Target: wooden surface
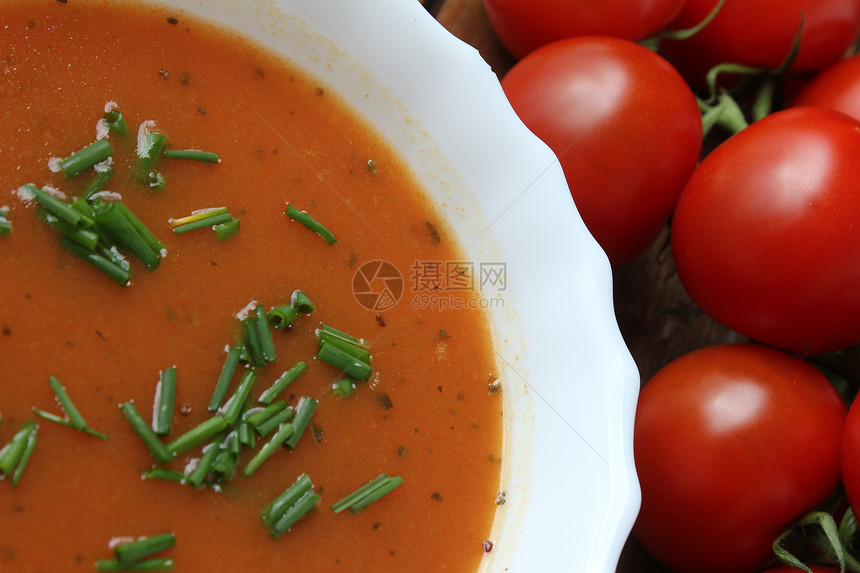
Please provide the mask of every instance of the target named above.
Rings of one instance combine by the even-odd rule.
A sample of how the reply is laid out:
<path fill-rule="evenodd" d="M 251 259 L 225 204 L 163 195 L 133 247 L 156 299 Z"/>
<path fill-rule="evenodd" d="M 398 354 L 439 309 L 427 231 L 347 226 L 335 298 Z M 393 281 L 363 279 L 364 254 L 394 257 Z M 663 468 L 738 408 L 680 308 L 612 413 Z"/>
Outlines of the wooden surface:
<path fill-rule="evenodd" d="M 668 233 L 664 232 L 652 248 L 638 259 L 614 271 L 614 297 L 619 328 L 639 368 L 642 380 L 646 381 L 659 369 L 673 359 L 694 349 L 718 343 L 742 341 L 738 335 L 722 327 L 709 318 L 699 313 L 687 296 L 675 275 L 670 251 L 666 245 Z M 496 38 L 488 21 L 481 0 L 423 0 L 423 4 L 436 19 L 456 36 L 476 48 L 501 79 L 515 62 Z M 632 536 L 627 542 L 617 567 L 618 573 L 670 573 L 640 547 Z"/>

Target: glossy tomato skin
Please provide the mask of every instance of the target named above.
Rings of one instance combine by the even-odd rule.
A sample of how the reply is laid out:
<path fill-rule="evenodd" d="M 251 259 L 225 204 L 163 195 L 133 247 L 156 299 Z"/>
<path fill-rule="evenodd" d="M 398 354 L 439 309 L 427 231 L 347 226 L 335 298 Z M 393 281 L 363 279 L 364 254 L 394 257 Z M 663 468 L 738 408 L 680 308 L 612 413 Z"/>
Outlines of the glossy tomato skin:
<path fill-rule="evenodd" d="M 557 154 L 566 176 L 573 198 L 586 225 L 615 266 L 633 260 L 651 244 L 664 226 L 687 179 L 698 161 L 702 140 L 700 112 L 691 90 L 681 77 L 663 58 L 634 42 L 610 37 L 582 36 L 550 44 L 534 52 L 516 64 L 502 80 L 502 86 L 512 106 L 524 123 Z"/>
<path fill-rule="evenodd" d="M 541 46 L 570 37 L 586 35 L 605 35 L 637 41 L 650 36 L 665 26 L 680 12 L 685 0 L 484 0 L 485 10 L 493 28 L 502 43 L 515 57 L 520 58 Z"/>
<path fill-rule="evenodd" d="M 699 32 L 686 40 L 662 42 L 661 50 L 682 72 L 692 83 L 700 84 L 707 71 L 716 64 L 729 62 L 776 69 L 786 58 L 801 24 L 800 13 L 804 14 L 800 49 L 792 69 L 799 71 L 812 71 L 821 70 L 840 59 L 860 32 L 860 0 L 727 0 L 715 18 Z M 668 27 L 672 29 L 687 29 L 704 20 L 717 4 L 719 0 L 687 0 L 679 15 Z"/>
<path fill-rule="evenodd" d="M 860 123 L 841 113 L 822 108 L 795 108 L 774 113 L 736 134 L 709 154 L 694 172 L 680 196 L 672 221 L 672 248 L 678 276 L 691 297 L 703 311 L 722 324 L 754 340 L 802 354 L 834 351 L 860 342 L 860 196 Z"/>
<path fill-rule="evenodd" d="M 642 507 L 633 531 L 644 547 L 657 559 L 678 573 L 749 573 L 769 561 L 773 541 L 798 516 L 816 507 L 834 491 L 840 480 L 840 440 L 846 413 L 844 402 L 827 379 L 804 360 L 762 345 L 738 344 L 709 347 L 689 353 L 668 364 L 645 385 L 639 397 L 634 432 L 634 455 L 642 492 Z"/>
<path fill-rule="evenodd" d="M 792 107 L 816 106 L 825 107 L 846 113 L 856 119 L 860 119 L 860 56 L 855 55 L 835 63 L 822 71 L 802 87 L 792 101 Z"/>

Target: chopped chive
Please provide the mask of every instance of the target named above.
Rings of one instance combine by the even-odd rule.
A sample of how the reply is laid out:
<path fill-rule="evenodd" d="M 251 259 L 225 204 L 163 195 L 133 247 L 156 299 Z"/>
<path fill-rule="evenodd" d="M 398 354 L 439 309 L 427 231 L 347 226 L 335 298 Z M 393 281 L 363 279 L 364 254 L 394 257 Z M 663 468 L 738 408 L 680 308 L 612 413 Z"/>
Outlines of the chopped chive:
<path fill-rule="evenodd" d="M 177 371 L 176 367 L 171 367 L 161 371 L 160 377 L 156 386 L 151 427 L 157 435 L 166 435 L 170 433 L 174 408 L 175 400 L 177 377 Z"/>
<path fill-rule="evenodd" d="M 403 483 L 402 476 L 397 476 L 391 477 L 383 473 L 352 493 L 348 495 L 332 505 L 333 512 L 338 513 L 348 508 L 352 513 L 356 513 L 378 500 Z"/>
<path fill-rule="evenodd" d="M 263 438 L 276 429 L 282 424 L 290 421 L 295 417 L 295 412 L 291 407 L 276 413 L 272 416 L 259 424 L 256 428 L 257 433 Z"/>
<path fill-rule="evenodd" d="M 106 184 L 108 180 L 112 177 L 114 173 L 113 169 L 110 168 L 102 171 L 97 171 L 93 178 L 82 194 L 82 200 L 89 200 L 92 195 L 100 191 Z"/>
<path fill-rule="evenodd" d="M 120 252 L 115 245 L 111 246 L 105 245 L 100 239 L 100 241 L 96 248 L 96 253 L 102 258 L 116 267 L 127 272 L 131 277 L 132 271 L 129 261 Z"/>
<path fill-rule="evenodd" d="M 58 379 L 54 376 L 49 376 L 49 384 L 55 395 L 61 407 L 65 412 L 68 417 L 71 424 L 76 430 L 83 430 L 87 425 L 86 421 L 79 411 Z"/>
<path fill-rule="evenodd" d="M 231 451 L 224 449 L 220 449 L 211 469 L 212 478 L 214 482 L 222 483 L 230 480 L 233 476 L 239 460 L 239 455 Z"/>
<path fill-rule="evenodd" d="M 257 374 L 254 370 L 248 369 L 240 381 L 234 394 L 222 408 L 224 418 L 230 426 L 235 426 L 245 406 L 252 387 L 256 380 Z"/>
<path fill-rule="evenodd" d="M 239 347 L 234 346 L 229 348 L 218 380 L 208 407 L 209 411 L 217 411 L 222 405 L 227 393 L 231 381 L 239 364 L 241 351 Z"/>
<path fill-rule="evenodd" d="M 152 454 L 156 462 L 163 463 L 172 459 L 174 454 L 164 445 L 143 418 L 132 401 L 120 403 L 119 407 L 135 431 Z"/>
<path fill-rule="evenodd" d="M 335 513 L 340 513 L 354 503 L 388 479 L 387 474 L 383 473 L 378 476 L 338 501 L 331 506 Z"/>
<path fill-rule="evenodd" d="M 115 242 L 109 234 L 99 225 L 95 221 L 95 211 L 90 203 L 86 199 L 80 198 L 69 204 L 72 208 L 93 221 L 92 230 L 98 234 L 99 238 L 99 245 L 107 247 L 114 247 L 116 246 Z"/>
<path fill-rule="evenodd" d="M 285 214 L 292 219 L 306 227 L 320 236 L 325 240 L 327 244 L 333 244 L 337 242 L 336 237 L 328 229 L 318 222 L 308 213 L 299 210 L 287 203 Z"/>
<path fill-rule="evenodd" d="M 185 479 L 185 482 L 193 488 L 197 488 L 201 486 L 206 477 L 209 473 L 220 451 L 219 445 L 220 439 L 217 439 L 204 447 L 203 454 L 199 459 L 196 466 Z"/>
<path fill-rule="evenodd" d="M 344 377 L 332 384 L 332 389 L 335 394 L 336 395 L 341 398 L 348 398 L 356 387 L 355 380 L 348 377 Z"/>
<path fill-rule="evenodd" d="M 96 560 L 95 565 L 96 569 L 103 572 L 118 571 L 144 572 L 159 571 L 168 571 L 173 570 L 174 563 L 172 558 L 153 558 L 142 560 L 126 565 L 121 564 L 118 560 Z"/>
<path fill-rule="evenodd" d="M 126 215 L 122 207 L 117 207 L 118 203 L 112 202 L 99 202 L 94 205 L 95 220 L 117 244 L 121 245 L 144 264 L 148 269 L 153 270 L 159 266 L 160 260 L 160 253 L 151 245 L 149 240 L 138 230 L 133 222 Z"/>
<path fill-rule="evenodd" d="M 117 562 L 124 566 L 128 566 L 159 552 L 175 546 L 175 537 L 173 533 L 164 533 L 142 538 L 131 542 L 121 544 L 114 547 L 114 554 Z"/>
<path fill-rule="evenodd" d="M 157 178 L 160 174 L 155 173 L 154 169 L 158 159 L 161 155 L 166 141 L 166 136 L 154 130 L 156 124 L 151 121 L 143 121 L 139 127 L 137 138 L 137 160 L 139 177 L 151 187 L 153 182 L 153 177 Z"/>
<path fill-rule="evenodd" d="M 294 290 L 291 296 L 291 306 L 300 313 L 304 314 L 308 314 L 314 311 L 315 307 L 309 296 L 301 290 Z"/>
<path fill-rule="evenodd" d="M 121 202 L 115 202 L 116 209 L 118 209 L 130 224 L 150 247 L 155 253 L 160 253 L 166 250 L 164 246 L 150 230 L 147 226 L 143 224 L 125 204 Z"/>
<path fill-rule="evenodd" d="M 317 333 L 319 338 L 327 340 L 331 338 L 337 338 L 349 343 L 364 348 L 368 348 L 363 339 L 354 336 L 326 324 L 322 323 Z"/>
<path fill-rule="evenodd" d="M 84 247 L 90 251 L 94 251 L 98 243 L 99 239 L 98 233 L 91 229 L 75 227 L 60 219 L 42 207 L 37 212 L 37 216 L 43 220 L 47 225 L 60 232 L 61 234 Z"/>
<path fill-rule="evenodd" d="M 370 359 L 370 352 L 366 349 L 346 341 L 341 338 L 330 336 L 326 333 L 321 331 L 319 337 L 320 346 L 323 344 L 327 344 L 343 352 L 364 363 L 369 365 Z"/>
<path fill-rule="evenodd" d="M 220 160 L 218 154 L 213 152 L 208 152 L 196 150 L 174 149 L 164 149 L 163 154 L 165 158 L 176 159 L 195 160 L 210 163 L 218 163 Z"/>
<path fill-rule="evenodd" d="M 121 112 L 119 109 L 112 109 L 105 112 L 103 116 L 103 120 L 106 127 L 111 131 L 122 136 L 127 133 L 127 125 Z"/>
<path fill-rule="evenodd" d="M 173 226 L 173 232 L 179 234 L 207 227 L 231 222 L 233 218 L 226 208 L 216 208 L 209 210 L 205 210 L 189 216 L 178 219 L 173 219 L 170 221 Z"/>
<path fill-rule="evenodd" d="M 82 149 L 72 154 L 68 157 L 60 161 L 59 165 L 61 169 L 67 177 L 71 177 L 107 159 L 113 155 L 113 150 L 110 143 L 107 139 L 100 139 L 91 143 Z"/>
<path fill-rule="evenodd" d="M 281 425 L 276 432 L 260 449 L 244 468 L 243 473 L 244 477 L 250 477 L 259 467 L 268 458 L 293 435 L 294 428 L 292 424 L 288 422 Z"/>
<path fill-rule="evenodd" d="M 305 430 L 310 420 L 318 405 L 318 401 L 309 397 L 301 397 L 296 406 L 296 412 L 294 421 L 292 423 L 294 430 L 292 434 L 287 441 L 286 444 L 290 449 L 294 449 Z"/>
<path fill-rule="evenodd" d="M 263 355 L 260 338 L 260 334 L 255 317 L 249 316 L 241 320 L 243 331 L 243 339 L 249 363 L 253 366 L 257 367 L 261 367 L 265 365 L 265 359 Z"/>
<path fill-rule="evenodd" d="M 10 235 L 12 228 L 12 222 L 7 218 L 7 214 L 2 215 L 4 216 L 0 216 L 0 236 L 6 237 Z"/>
<path fill-rule="evenodd" d="M 225 214 L 229 212 L 227 207 L 214 207 L 194 211 L 189 215 L 175 219 L 169 219 L 169 223 L 174 227 L 196 222 L 203 220 L 207 220 L 213 216 Z"/>
<path fill-rule="evenodd" d="M 60 244 L 69 251 L 86 261 L 98 269 L 121 286 L 128 286 L 132 274 L 130 270 L 111 260 L 99 252 L 90 251 L 77 243 L 66 237 L 60 238 Z"/>
<path fill-rule="evenodd" d="M 306 371 L 308 367 L 307 363 L 303 361 L 299 361 L 295 365 L 285 372 L 268 388 L 258 397 L 258 402 L 267 405 L 271 404 L 280 394 L 302 374 Z"/>
<path fill-rule="evenodd" d="M 212 438 L 230 426 L 228 420 L 220 414 L 216 414 L 204 421 L 166 445 L 166 449 L 172 457 L 178 455 Z"/>
<path fill-rule="evenodd" d="M 68 204 L 47 193 L 41 189 L 27 183 L 24 187 L 47 211 L 51 213 L 59 219 L 64 221 L 73 227 L 82 228 L 89 228 L 93 226 L 94 221 L 90 218 L 82 214 L 74 209 Z"/>
<path fill-rule="evenodd" d="M 239 436 L 238 427 L 227 433 L 220 445 L 220 448 L 234 454 L 239 454 L 241 450 L 241 444 L 239 440 Z"/>
<path fill-rule="evenodd" d="M 357 513 L 371 504 L 377 501 L 401 485 L 403 482 L 402 476 L 394 476 L 389 478 L 382 484 L 376 487 L 361 499 L 351 505 L 349 509 L 353 513 Z"/>
<path fill-rule="evenodd" d="M 298 310 L 291 305 L 284 305 L 270 309 L 267 314 L 268 319 L 271 326 L 276 329 L 283 329 L 290 325 L 292 322 L 299 314 Z"/>
<path fill-rule="evenodd" d="M 33 410 L 34 414 L 39 417 L 71 428 L 74 428 L 70 421 L 55 414 L 34 407 Z M 108 436 L 87 426 L 80 431 L 107 441 Z"/>
<path fill-rule="evenodd" d="M 20 462 L 25 451 L 30 434 L 36 430 L 37 426 L 34 420 L 26 420 L 12 438 L 0 451 L 0 473 L 5 477 L 10 476 Z"/>
<path fill-rule="evenodd" d="M 244 422 L 240 423 L 238 432 L 239 440 L 240 444 L 249 448 L 254 448 L 255 446 L 256 438 L 255 440 L 254 430 L 250 424 Z"/>
<path fill-rule="evenodd" d="M 300 519 L 311 510 L 314 509 L 320 499 L 319 495 L 309 491 L 304 494 L 296 503 L 289 507 L 286 511 L 270 530 L 271 537 L 277 538 L 287 531 Z"/>
<path fill-rule="evenodd" d="M 320 343 L 317 355 L 318 359 L 338 369 L 348 376 L 363 381 L 367 381 L 370 377 L 372 373 L 372 368 L 365 362 L 355 357 L 341 349 L 324 341 Z"/>
<path fill-rule="evenodd" d="M 224 440 L 219 444 L 218 453 L 212 466 L 210 472 L 216 481 L 228 481 L 232 476 L 238 463 L 242 444 L 239 437 L 240 431 L 237 429 L 228 433 Z"/>
<path fill-rule="evenodd" d="M 264 408 L 258 409 L 258 411 L 248 415 L 244 420 L 247 424 L 256 429 L 261 424 L 276 414 L 288 408 L 287 402 L 279 400 L 270 404 Z"/>
<path fill-rule="evenodd" d="M 29 432 L 24 449 L 12 475 L 11 484 L 14 488 L 17 486 L 20 480 L 38 441 L 38 426 L 35 426 L 32 431 Z"/>
<path fill-rule="evenodd" d="M 157 479 L 177 482 L 181 482 L 185 479 L 185 475 L 180 471 L 166 468 L 159 466 L 154 466 L 140 473 L 144 479 Z"/>
<path fill-rule="evenodd" d="M 272 336 L 265 309 L 262 304 L 258 304 L 253 308 L 253 313 L 260 343 L 260 348 L 263 358 L 267 362 L 273 362 L 277 360 L 277 357 Z"/>
<path fill-rule="evenodd" d="M 230 221 L 213 225 L 212 229 L 221 241 L 225 240 L 238 232 L 240 228 L 240 220 L 234 216 Z"/>
<path fill-rule="evenodd" d="M 308 475 L 303 472 L 291 486 L 290 486 L 274 500 L 261 512 L 261 516 L 266 526 L 271 529 L 289 507 L 295 504 L 303 495 L 312 490 L 313 485 Z"/>

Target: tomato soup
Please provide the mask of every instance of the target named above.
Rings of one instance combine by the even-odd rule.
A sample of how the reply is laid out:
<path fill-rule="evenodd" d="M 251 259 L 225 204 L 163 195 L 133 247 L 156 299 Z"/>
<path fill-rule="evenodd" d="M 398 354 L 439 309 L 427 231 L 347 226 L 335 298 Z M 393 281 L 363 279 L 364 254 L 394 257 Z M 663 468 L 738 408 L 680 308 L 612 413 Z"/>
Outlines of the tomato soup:
<path fill-rule="evenodd" d="M 176 544 L 151 557 L 170 557 L 176 571 L 477 571 L 495 514 L 501 468 L 502 408 L 488 326 L 462 273 L 464 254 L 403 161 L 331 88 L 249 41 L 178 12 L 134 3 L 74 1 L 7 2 L 0 14 L 0 207 L 12 230 L 0 239 L 0 444 L 10 443 L 18 430 L 34 422 L 38 439 L 15 485 L 10 474 L 0 481 L 0 571 L 93 571 L 97 561 L 115 559 L 110 542 L 172 533 Z M 294 449 L 278 445 L 250 476 L 242 472 L 273 434 L 241 446 L 235 472 L 217 484 L 207 478 L 200 487 L 147 474 L 154 467 L 171 476 L 187 476 L 198 465 L 214 436 L 159 463 L 119 407 L 133 403 L 149 425 L 162 371 L 176 368 L 175 404 L 168 412 L 169 430 L 157 439 L 166 445 L 219 414 L 209 406 L 230 349 L 246 347 L 242 309 L 288 305 L 295 290 L 305 292 L 315 306 L 284 329 L 269 329 L 276 358 L 254 366 L 245 355 L 230 380 L 226 403 L 250 370 L 256 377 L 243 404 L 250 413 L 260 411 L 259 396 L 293 366 L 303 361 L 308 368 L 277 397 L 294 409 L 302 398 L 318 404 Z M 63 244 L 38 201 L 21 187 L 29 184 L 67 205 L 85 196 L 97 173 L 94 167 L 68 177 L 56 163 L 104 136 L 111 143 L 110 178 L 91 199 L 123 204 L 164 246 L 153 269 L 123 251 L 132 273 L 124 287 Z M 331 390 L 343 370 L 317 358 L 322 323 L 361 338 L 369 350 L 372 375 L 345 398 Z M 274 536 L 261 518 L 262 510 L 305 473 L 320 499 L 291 528 Z M 218 163 L 158 156 L 151 171 L 164 186 L 154 189 L 138 171 L 137 142 L 140 125 L 165 136 L 165 149 L 217 152 Z M 381 474 L 402 478 L 402 484 L 357 513 L 332 511 L 332 504 Z M 212 207 L 225 207 L 240 230 L 222 239 L 208 227 L 177 235 L 173 220 Z M 332 244 L 284 212 L 288 204 L 310 215 L 337 237 Z M 48 380 L 60 383 L 86 423 L 76 428 Z M 128 132 L 98 131 L 106 109 L 120 111 Z M 446 312 L 425 303 L 428 295 L 449 297 Z"/>

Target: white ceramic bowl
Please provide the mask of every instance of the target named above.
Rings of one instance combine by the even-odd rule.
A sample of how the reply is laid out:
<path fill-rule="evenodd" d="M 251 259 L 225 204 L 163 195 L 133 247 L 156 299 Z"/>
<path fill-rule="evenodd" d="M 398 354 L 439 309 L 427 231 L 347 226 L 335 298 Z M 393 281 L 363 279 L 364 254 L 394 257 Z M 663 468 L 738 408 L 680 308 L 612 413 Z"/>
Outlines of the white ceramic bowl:
<path fill-rule="evenodd" d="M 413 0 L 170 0 L 166 3 L 247 34 L 306 68 L 357 107 L 400 150 L 448 218 L 472 262 L 505 262 L 507 288 L 486 295 L 502 298 L 504 307 L 489 309 L 495 349 L 502 372 L 506 413 L 502 479 L 507 501 L 498 511 L 491 537 L 496 545 L 483 561 L 483 571 L 613 573 L 641 500 L 632 457 L 632 430 L 639 385 L 638 373 L 618 331 L 612 305 L 611 273 L 607 259 L 581 222 L 555 155 L 522 125 L 508 104 L 497 78 L 475 50 L 452 36 Z"/>

